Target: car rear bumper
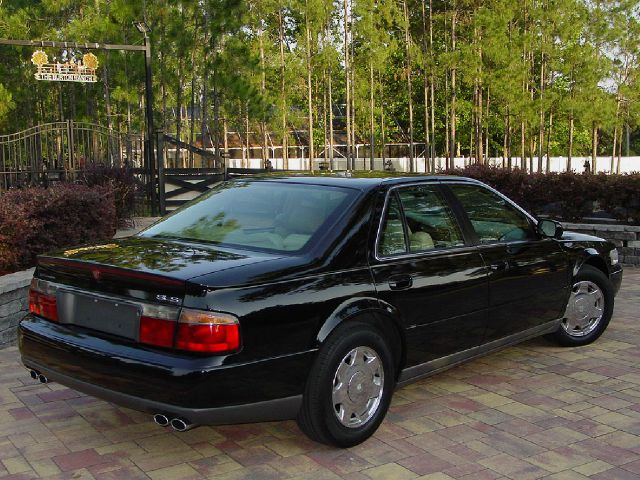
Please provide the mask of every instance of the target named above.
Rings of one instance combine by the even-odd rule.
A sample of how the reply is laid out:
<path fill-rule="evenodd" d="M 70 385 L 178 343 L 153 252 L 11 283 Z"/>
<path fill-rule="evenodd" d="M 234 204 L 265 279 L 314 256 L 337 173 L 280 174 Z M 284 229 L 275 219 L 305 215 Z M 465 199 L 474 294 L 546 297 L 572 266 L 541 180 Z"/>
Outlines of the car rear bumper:
<path fill-rule="evenodd" d="M 316 351 L 306 352 L 242 364 L 225 364 L 225 357 L 204 357 L 183 355 L 176 352 L 142 348 L 138 345 L 123 343 L 91 335 L 29 315 L 20 324 L 18 331 L 19 344 L 23 362 L 26 367 L 37 371 L 51 380 L 102 399 L 137 410 L 184 418 L 195 424 L 223 424 L 278 420 L 295 418 L 299 407 L 306 377 Z"/>
<path fill-rule="evenodd" d="M 213 408 L 187 408 L 168 404 L 126 394 L 93 384 L 78 380 L 70 376 L 51 370 L 46 367 L 35 362 L 23 359 L 25 366 L 46 376 L 48 380 L 56 382 L 76 390 L 113 403 L 136 410 L 148 412 L 152 414 L 160 413 L 172 418 L 179 417 L 187 419 L 190 423 L 199 424 L 215 425 L 292 419 L 297 415 L 302 399 L 302 395 L 298 395 L 279 399 L 270 400 L 248 404 Z"/>

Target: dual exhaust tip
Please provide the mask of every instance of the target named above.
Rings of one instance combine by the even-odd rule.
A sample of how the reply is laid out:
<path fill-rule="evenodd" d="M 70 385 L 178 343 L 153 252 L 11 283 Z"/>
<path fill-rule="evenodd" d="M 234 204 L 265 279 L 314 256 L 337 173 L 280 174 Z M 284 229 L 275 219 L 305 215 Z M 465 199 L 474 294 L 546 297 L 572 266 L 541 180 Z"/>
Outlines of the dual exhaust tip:
<path fill-rule="evenodd" d="M 184 432 L 198 426 L 193 424 L 187 420 L 179 417 L 171 418 L 163 414 L 158 413 L 158 414 L 153 415 L 153 421 L 158 425 L 164 427 L 171 426 L 175 431 Z M 34 369 L 30 369 L 29 372 L 32 379 L 37 380 L 43 384 L 49 383 L 49 379 L 43 374 Z"/>
<path fill-rule="evenodd" d="M 31 369 L 30 372 L 31 379 L 38 380 L 40 383 L 45 384 L 49 382 L 49 379 L 43 374 L 35 370 Z"/>
<path fill-rule="evenodd" d="M 193 428 L 197 426 L 197 425 L 191 423 L 187 420 L 183 418 L 178 417 L 170 419 L 170 418 L 163 414 L 157 414 L 153 415 L 153 419 L 156 424 L 163 427 L 171 426 L 174 430 L 180 432 L 184 432 Z"/>

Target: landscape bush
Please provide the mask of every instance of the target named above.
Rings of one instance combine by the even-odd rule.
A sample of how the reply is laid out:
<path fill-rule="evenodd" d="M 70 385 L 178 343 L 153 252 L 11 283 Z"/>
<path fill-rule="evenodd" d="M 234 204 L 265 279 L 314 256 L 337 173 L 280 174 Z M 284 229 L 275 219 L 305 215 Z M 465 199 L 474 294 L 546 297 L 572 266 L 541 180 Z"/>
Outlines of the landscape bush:
<path fill-rule="evenodd" d="M 488 166 L 474 165 L 465 168 L 448 170 L 441 173 L 452 175 L 467 176 L 481 181 L 495 188 L 532 213 L 567 221 L 579 221 L 594 215 L 609 216 L 623 223 L 640 224 L 640 173 L 614 175 L 600 174 L 587 174 L 571 172 L 555 173 L 536 173 L 530 174 L 518 169 L 511 170 Z"/>
<path fill-rule="evenodd" d="M 0 194 L 0 274 L 24 269 L 34 265 L 37 255 L 59 248 L 86 243 L 102 241 L 111 238 L 115 232 L 116 224 L 116 212 L 113 192 L 109 186 L 90 186 L 74 184 L 60 184 L 48 188 L 36 187 L 13 189 Z"/>
<path fill-rule="evenodd" d="M 132 217 L 135 207 L 136 193 L 141 188 L 138 181 L 130 168 L 122 167 L 110 167 L 99 165 L 91 165 L 82 171 L 78 177 L 79 182 L 90 187 L 99 186 L 107 186 L 112 190 L 114 198 L 117 219 L 121 222 L 125 219 Z"/>

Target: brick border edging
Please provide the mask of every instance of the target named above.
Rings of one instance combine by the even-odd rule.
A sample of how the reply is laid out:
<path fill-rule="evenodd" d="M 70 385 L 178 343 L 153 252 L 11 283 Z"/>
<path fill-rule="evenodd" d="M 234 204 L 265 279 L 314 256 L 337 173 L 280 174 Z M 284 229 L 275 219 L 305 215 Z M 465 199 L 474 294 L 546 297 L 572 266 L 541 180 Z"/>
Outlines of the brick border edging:
<path fill-rule="evenodd" d="M 15 343 L 17 331 L 16 328 L 19 321 L 25 314 L 28 310 L 28 290 L 35 268 L 26 270 L 6 275 L 0 277 L 0 348 Z"/>
<path fill-rule="evenodd" d="M 624 265 L 633 266 L 640 266 L 640 226 L 611 224 L 582 224 L 563 222 L 562 225 L 567 230 L 592 235 L 606 239 L 615 244 L 618 250 L 620 262 Z"/>

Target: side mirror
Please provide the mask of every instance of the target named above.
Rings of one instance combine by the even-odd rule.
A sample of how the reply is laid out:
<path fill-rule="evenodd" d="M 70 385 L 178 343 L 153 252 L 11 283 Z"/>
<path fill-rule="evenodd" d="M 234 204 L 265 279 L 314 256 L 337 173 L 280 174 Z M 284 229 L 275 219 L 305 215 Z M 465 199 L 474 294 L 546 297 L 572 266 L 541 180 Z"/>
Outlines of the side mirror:
<path fill-rule="evenodd" d="M 540 220 L 537 225 L 537 233 L 543 237 L 559 239 L 563 234 L 563 229 L 562 225 L 558 222 L 553 220 L 544 220 Z"/>

